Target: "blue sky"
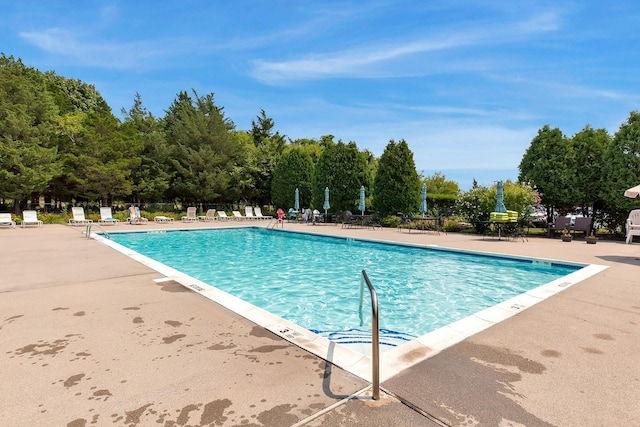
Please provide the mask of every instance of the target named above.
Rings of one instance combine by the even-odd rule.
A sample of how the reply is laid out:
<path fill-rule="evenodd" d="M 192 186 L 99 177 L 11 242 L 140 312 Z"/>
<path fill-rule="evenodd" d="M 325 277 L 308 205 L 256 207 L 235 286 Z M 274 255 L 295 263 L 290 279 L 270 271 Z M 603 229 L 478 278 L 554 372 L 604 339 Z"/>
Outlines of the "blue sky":
<path fill-rule="evenodd" d="M 418 171 L 428 176 L 440 172 L 468 190 L 474 178 L 482 185 L 492 185 L 495 180 L 517 179 L 519 161 L 539 129 L 548 123 L 570 137 L 588 125 L 615 133 L 632 111 L 640 109 L 640 9 L 635 1 L 354 1 L 217 1 L 207 0 L 157 1 L 0 1 L 0 51 L 21 58 L 27 65 L 94 84 L 119 118 L 121 107 L 129 108 L 137 91 L 149 112 L 162 117 L 179 91 L 195 89 L 200 95 L 214 92 L 216 102 L 239 129 L 249 129 L 262 108 L 274 120 L 278 131 L 291 138 L 316 138 L 329 133 L 346 142 L 351 141 L 379 156 L 390 139 L 405 139 L 413 153 Z"/>

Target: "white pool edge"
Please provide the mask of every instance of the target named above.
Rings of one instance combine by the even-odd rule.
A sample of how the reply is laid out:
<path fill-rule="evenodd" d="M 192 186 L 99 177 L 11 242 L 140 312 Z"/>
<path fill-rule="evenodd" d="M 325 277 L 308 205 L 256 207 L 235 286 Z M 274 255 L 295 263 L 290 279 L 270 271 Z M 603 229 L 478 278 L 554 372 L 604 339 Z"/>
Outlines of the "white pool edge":
<path fill-rule="evenodd" d="M 92 233 L 91 237 L 159 273 L 165 277 L 154 280 L 159 283 L 172 280 L 212 301 L 249 320 L 307 351 L 367 381 L 372 382 L 371 357 L 345 345 L 335 343 L 291 322 L 221 290 L 112 241 L 97 234 Z M 380 353 L 380 382 L 385 381 L 406 369 L 494 325 L 507 319 L 540 302 L 604 270 L 609 267 L 596 264 L 587 264 L 586 266 L 567 275 L 428 333 L 408 342 Z M 480 252 L 443 248 L 440 249 L 473 254 L 489 254 L 509 258 L 532 260 L 540 260 L 571 265 L 584 265 L 579 263 L 520 256 L 516 257 Z M 377 240 L 368 241 L 405 245 L 402 243 Z M 435 247 L 424 245 L 409 245 L 419 247 Z M 141 230 L 138 232 L 147 232 L 156 230 Z"/>

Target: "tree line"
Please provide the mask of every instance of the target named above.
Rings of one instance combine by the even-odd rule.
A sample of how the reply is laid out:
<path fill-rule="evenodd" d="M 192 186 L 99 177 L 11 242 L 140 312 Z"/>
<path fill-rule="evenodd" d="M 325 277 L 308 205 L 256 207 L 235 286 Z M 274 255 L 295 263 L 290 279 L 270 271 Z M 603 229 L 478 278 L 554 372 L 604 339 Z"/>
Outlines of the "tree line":
<path fill-rule="evenodd" d="M 316 139 L 291 139 L 277 131 L 273 120 L 261 109 L 249 130 L 239 130 L 215 100 L 213 93 L 201 95 L 194 90 L 179 92 L 162 117 L 156 117 L 145 108 L 139 94 L 135 94 L 131 108 L 121 110 L 122 119 L 118 119 L 93 85 L 26 66 L 21 60 L 2 54 L 0 60 L 0 200 L 5 206 L 11 201 L 16 213 L 44 198 L 46 206 L 58 209 L 70 204 L 90 202 L 107 205 L 117 202 L 144 204 L 167 202 L 181 205 L 234 203 L 287 208 L 293 206 L 295 188 L 299 190 L 301 207 L 322 209 L 325 188 L 329 187 L 331 210 L 357 210 L 360 186 L 365 186 L 367 209 L 390 215 L 419 210 L 421 183 L 427 183 L 431 211 L 438 214 L 457 215 L 480 222 L 487 220 L 496 189 L 475 185 L 467 192 L 461 193 L 457 184 L 438 173 L 426 177 L 417 173 L 412 153 L 405 140 L 391 140 L 379 158 L 351 141 L 345 143 L 328 134 Z M 529 205 L 538 201 L 548 209 L 549 216 L 580 210 L 587 216 L 593 216 L 603 228 L 619 231 L 629 210 L 637 206 L 637 201 L 623 197 L 623 190 L 640 183 L 640 114 L 634 111 L 613 137 L 604 130 L 588 127 L 568 138 L 557 128 L 542 126 L 524 154 L 519 167 L 518 183 L 505 182 L 505 197 L 512 197 L 513 209 L 525 215 Z"/>

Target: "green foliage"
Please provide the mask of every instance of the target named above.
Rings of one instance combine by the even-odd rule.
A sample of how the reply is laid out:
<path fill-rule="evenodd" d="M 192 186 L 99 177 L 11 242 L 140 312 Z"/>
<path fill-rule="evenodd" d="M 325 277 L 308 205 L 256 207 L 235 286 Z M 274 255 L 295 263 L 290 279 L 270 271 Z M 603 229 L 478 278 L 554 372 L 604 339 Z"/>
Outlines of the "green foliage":
<path fill-rule="evenodd" d="M 313 165 L 312 160 L 307 151 L 298 146 L 294 146 L 285 152 L 281 157 L 273 173 L 271 193 L 275 207 L 282 207 L 285 211 L 294 206 L 295 192 L 296 187 L 299 190 L 300 208 L 311 206 L 311 194 L 313 171 Z"/>
<path fill-rule="evenodd" d="M 58 159 L 58 152 L 53 142 L 55 135 L 55 122 L 58 110 L 46 88 L 46 84 L 43 74 L 34 69 L 25 67 L 20 60 L 2 55 L 0 59 L 0 198 L 16 200 L 15 209 L 18 213 L 23 202 L 32 195 L 44 191 L 53 177 L 59 173 L 61 169 Z"/>
<path fill-rule="evenodd" d="M 382 218 L 380 222 L 383 227 L 395 228 L 399 227 L 401 222 L 401 218 L 396 215 L 390 215 Z"/>
<path fill-rule="evenodd" d="M 330 203 L 332 211 L 355 211 L 358 206 L 361 186 L 365 184 L 365 191 L 369 190 L 365 179 L 367 166 L 366 159 L 359 151 L 355 143 L 345 144 L 341 141 L 334 143 L 331 136 L 324 136 L 322 142 L 324 149 L 316 165 L 313 178 L 311 208 L 322 209 L 324 198 L 324 191 L 327 186 L 330 190 Z"/>
<path fill-rule="evenodd" d="M 640 183 L 640 113 L 633 110 L 625 123 L 624 122 L 614 136 L 612 142 L 605 148 L 602 165 L 602 183 L 600 196 L 608 203 L 608 216 L 606 220 L 608 227 L 611 231 L 621 230 L 629 211 L 638 208 L 638 201 L 624 196 L 623 191 Z"/>
<path fill-rule="evenodd" d="M 427 203 L 430 214 L 434 216 L 441 215 L 449 215 L 454 209 L 459 196 L 460 196 L 460 188 L 456 182 L 446 179 L 445 175 L 441 174 L 440 172 L 436 172 L 434 175 L 426 177 L 421 181 L 427 186 Z"/>
<path fill-rule="evenodd" d="M 185 92 L 180 92 L 167 112 L 165 123 L 166 138 L 170 148 L 171 164 L 175 172 L 172 178 L 168 193 L 169 197 L 190 203 L 195 203 L 206 200 L 224 200 L 234 194 L 230 185 L 232 175 L 240 154 L 232 134 L 234 124 L 224 116 L 223 108 L 215 106 L 213 94 L 200 96 L 193 90 L 193 99 Z"/>
<path fill-rule="evenodd" d="M 574 166 L 574 153 L 573 148 L 569 141 L 558 128 L 552 129 L 546 124 L 538 133 L 527 150 L 519 166 L 519 181 L 527 183 L 537 190 L 542 196 L 542 202 L 547 208 L 568 209 L 575 205 L 577 197 L 575 190 L 576 179 Z"/>
<path fill-rule="evenodd" d="M 273 119 L 267 117 L 265 111 L 261 109 L 261 114 L 257 117 L 257 121 L 252 121 L 252 128 L 251 132 L 256 150 L 254 153 L 252 168 L 252 175 L 254 187 L 254 195 L 259 205 L 271 203 L 271 184 L 275 167 L 279 160 L 285 148 L 285 138 L 277 132 L 272 132 L 275 125 Z"/>
<path fill-rule="evenodd" d="M 405 141 L 401 140 L 397 143 L 392 139 L 386 147 L 379 161 L 374 186 L 374 207 L 384 216 L 400 212 L 409 213 L 417 212 L 420 204 L 421 184 L 420 179 L 416 171 L 413 155 Z"/>

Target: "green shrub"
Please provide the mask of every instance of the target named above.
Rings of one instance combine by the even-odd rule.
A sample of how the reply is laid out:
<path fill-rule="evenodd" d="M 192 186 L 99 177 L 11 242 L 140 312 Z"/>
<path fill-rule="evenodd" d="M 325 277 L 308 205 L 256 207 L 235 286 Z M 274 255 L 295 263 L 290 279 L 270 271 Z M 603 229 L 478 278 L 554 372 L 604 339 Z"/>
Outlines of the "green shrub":
<path fill-rule="evenodd" d="M 399 227 L 401 219 L 398 216 L 394 215 L 384 217 L 381 221 L 381 225 L 384 227 L 395 228 Z"/>

